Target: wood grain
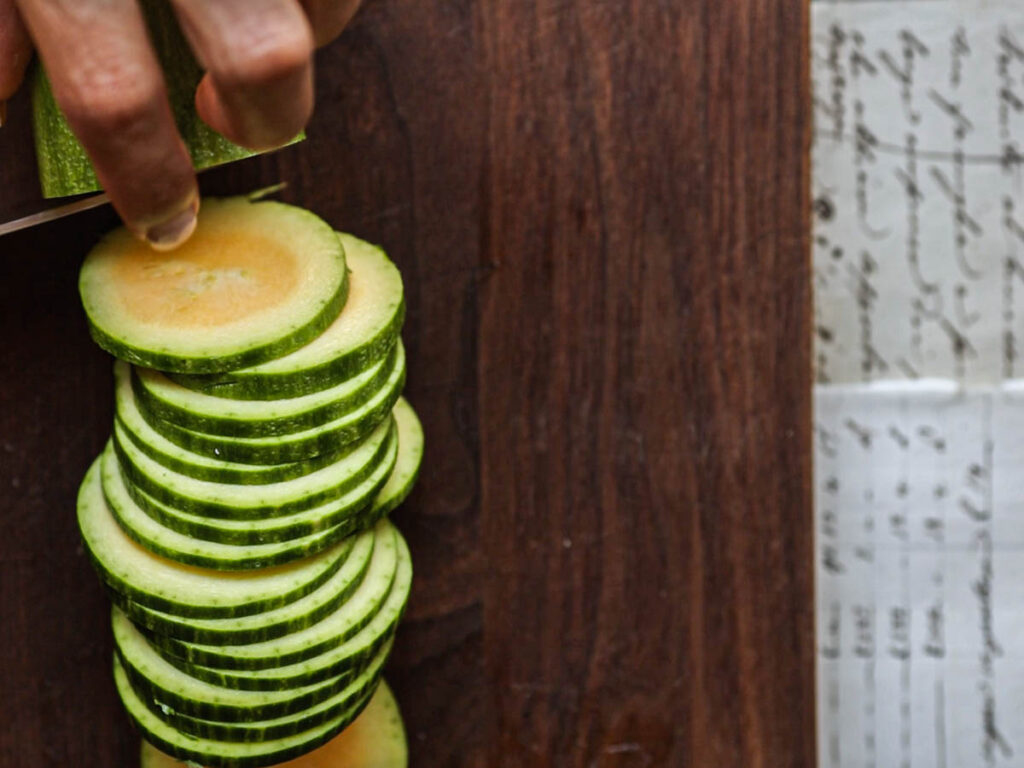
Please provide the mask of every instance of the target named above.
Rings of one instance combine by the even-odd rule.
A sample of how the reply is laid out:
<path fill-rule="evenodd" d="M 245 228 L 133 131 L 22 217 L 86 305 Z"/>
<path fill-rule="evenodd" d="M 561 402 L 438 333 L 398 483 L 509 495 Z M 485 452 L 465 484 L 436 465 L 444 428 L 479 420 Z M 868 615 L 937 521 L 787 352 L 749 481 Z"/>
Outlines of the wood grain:
<path fill-rule="evenodd" d="M 386 245 L 407 278 L 410 398 L 423 415 L 429 447 L 422 482 L 396 519 L 411 543 L 416 566 L 415 592 L 388 672 L 405 712 L 416 767 L 809 766 L 814 764 L 810 475 L 810 280 L 807 243 L 809 99 L 806 2 L 760 0 L 371 0 L 349 31 L 318 62 L 319 108 L 307 143 L 204 176 L 206 193 L 241 192 L 283 178 L 291 182 L 285 198 L 312 207 L 337 226 Z M 6 493 L 0 524 L 0 768 L 134 766 L 137 743 L 110 685 L 106 601 L 77 541 L 73 508 L 77 482 L 110 431 L 110 361 L 88 341 L 74 287 L 79 258 L 113 220 L 106 210 L 0 240 L 0 486 Z M 0 134 L 0 184 L 0 217 L 24 205 L 33 174 L 23 99 Z"/>

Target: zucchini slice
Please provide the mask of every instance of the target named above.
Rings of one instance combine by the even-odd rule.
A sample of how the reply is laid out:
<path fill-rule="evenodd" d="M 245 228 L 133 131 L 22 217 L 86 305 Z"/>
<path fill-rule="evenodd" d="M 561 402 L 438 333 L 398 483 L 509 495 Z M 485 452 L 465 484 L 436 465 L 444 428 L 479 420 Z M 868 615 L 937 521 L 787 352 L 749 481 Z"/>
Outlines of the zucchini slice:
<path fill-rule="evenodd" d="M 186 389 L 157 370 L 141 368 L 134 369 L 131 381 L 140 408 L 152 418 L 168 421 L 186 429 L 230 437 L 270 437 L 314 428 L 344 415 L 367 401 L 383 387 L 391 371 L 397 350 L 393 347 L 388 356 L 380 359 L 364 371 L 330 388 L 304 396 L 268 401 L 235 400 Z"/>
<path fill-rule="evenodd" d="M 302 629 L 320 620 L 346 601 L 358 587 L 369 565 L 367 550 L 354 547 L 352 553 L 335 573 L 316 589 L 285 605 L 258 613 L 228 618 L 198 618 L 156 610 L 139 604 L 116 593 L 110 595 L 112 602 L 137 624 L 153 633 L 166 635 L 183 641 L 226 645 L 255 643 L 277 638 Z"/>
<path fill-rule="evenodd" d="M 380 525 L 356 536 L 351 554 L 337 571 L 322 585 L 298 599 L 280 607 L 259 613 L 235 618 L 187 618 L 129 603 L 118 606 L 136 623 L 154 632 L 188 642 L 229 645 L 243 645 L 275 639 L 311 626 L 332 613 L 350 598 L 360 585 L 370 565 L 376 536 L 385 532 L 390 524 L 383 520 Z"/>
<path fill-rule="evenodd" d="M 365 708 L 353 722 L 332 740 L 307 755 L 279 765 L 277 768 L 408 768 L 408 745 L 401 714 L 394 696 L 386 682 L 382 680 Z M 143 740 L 140 758 L 140 768 L 187 768 L 184 764 Z"/>
<path fill-rule="evenodd" d="M 390 594 L 399 567 L 412 567 L 401 564 L 400 557 L 408 559 L 408 550 L 396 530 L 391 537 L 381 535 L 377 537 L 371 562 L 361 583 L 349 599 L 333 613 L 307 628 L 273 640 L 243 645 L 226 646 L 183 642 L 163 635 L 151 634 L 147 638 L 167 658 L 178 666 L 182 663 L 222 670 L 263 670 L 297 663 L 334 649 L 365 627 L 374 617 Z"/>
<path fill-rule="evenodd" d="M 311 685 L 363 667 L 378 651 L 381 646 L 392 638 L 406 606 L 411 585 L 412 567 L 404 542 L 400 542 L 402 552 L 390 591 L 383 605 L 365 626 L 345 641 L 311 658 L 285 665 L 258 670 L 232 670 L 214 669 L 183 661 L 175 657 L 164 656 L 173 664 L 186 673 L 196 678 L 222 687 L 244 690 L 280 690 Z M 323 642 L 325 629 L 345 621 L 348 607 L 347 603 L 314 627 L 319 627 L 321 634 L 318 640 Z"/>
<path fill-rule="evenodd" d="M 390 639 L 363 668 L 349 672 L 337 685 L 339 690 L 326 699 L 295 715 L 242 723 L 231 720 L 215 720 L 194 717 L 179 712 L 168 706 L 160 707 L 149 705 L 152 712 L 167 724 L 183 733 L 197 738 L 220 741 L 258 743 L 296 735 L 333 720 L 368 701 L 379 681 L 391 647 Z M 146 702 L 146 691 L 136 688 L 136 694 Z"/>
<path fill-rule="evenodd" d="M 344 249 L 331 227 L 309 211 L 277 202 L 250 202 L 244 198 L 205 200 L 194 237 L 172 253 L 156 253 L 122 227 L 107 235 L 87 256 L 80 272 L 79 289 L 94 340 L 114 356 L 146 367 L 179 372 L 214 372 L 265 362 L 292 352 L 320 335 L 338 316 L 347 299 L 348 279 Z"/>
<path fill-rule="evenodd" d="M 125 475 L 132 485 L 158 501 L 184 512 L 202 516 L 229 519 L 258 519 L 281 516 L 323 505 L 341 497 L 376 472 L 389 454 L 389 442 L 395 430 L 393 418 L 386 418 L 349 453 L 333 463 L 304 476 L 270 485 L 239 485 L 193 479 L 162 466 L 144 453 L 128 438 L 119 424 L 115 423 L 113 445 Z"/>
<path fill-rule="evenodd" d="M 200 739 L 183 733 L 164 722 L 151 710 L 133 688 L 127 673 L 115 657 L 114 676 L 116 686 L 129 715 L 142 732 L 145 739 L 163 751 L 180 759 L 215 768 L 259 768 L 278 764 L 311 752 L 332 739 L 355 719 L 363 709 L 368 698 L 358 702 L 349 710 L 335 719 L 309 730 L 284 738 L 250 743 Z"/>
<path fill-rule="evenodd" d="M 399 440 L 398 454 L 396 464 L 387 482 L 374 500 L 375 515 L 388 515 L 408 497 L 418 477 L 422 462 L 424 449 L 424 435 L 421 423 L 414 409 L 405 397 L 400 397 L 393 410 L 393 416 L 397 425 Z"/>
<path fill-rule="evenodd" d="M 159 611 L 200 618 L 247 616 L 287 605 L 318 589 L 336 573 L 348 559 L 354 540 L 346 539 L 314 557 L 284 566 L 246 573 L 224 573 L 181 564 L 152 553 L 128 537 L 116 522 L 103 496 L 98 459 L 87 473 L 78 495 L 78 521 L 84 544 L 103 581 L 114 593 L 122 595 L 138 604 Z"/>
<path fill-rule="evenodd" d="M 337 453 L 372 432 L 391 410 L 400 395 L 405 382 L 406 364 L 404 349 L 399 346 L 384 386 L 368 401 L 340 417 L 315 428 L 280 436 L 259 438 L 237 438 L 218 436 L 186 429 L 165 420 L 147 417 L 151 426 L 169 440 L 183 448 L 207 457 L 241 463 L 270 464 L 303 461 L 324 453 Z"/>
<path fill-rule="evenodd" d="M 257 544 L 225 544 L 199 539 L 179 532 L 160 523 L 138 505 L 125 482 L 113 452 L 108 448 L 101 462 L 102 488 L 109 511 L 125 535 L 149 551 L 165 558 L 189 565 L 220 571 L 246 571 L 281 565 L 309 557 L 334 545 L 353 531 L 351 524 L 316 529 L 307 535 L 280 541 Z M 386 479 L 385 472 L 366 483 L 354 492 L 360 502 L 372 499 L 374 492 Z M 160 503 L 149 499 L 147 506 L 157 507 Z M 303 514 L 315 516 L 317 509 Z M 260 539 L 258 532 L 254 537 Z"/>
<path fill-rule="evenodd" d="M 251 400 L 266 400 L 297 397 L 328 388 L 363 371 L 385 355 L 396 341 L 405 317 L 405 306 L 402 279 L 398 269 L 381 249 L 347 234 L 340 234 L 351 274 L 348 299 L 340 315 L 324 333 L 301 349 L 271 362 L 226 373 L 200 376 L 172 374 L 174 380 L 188 388 L 227 398 Z"/>

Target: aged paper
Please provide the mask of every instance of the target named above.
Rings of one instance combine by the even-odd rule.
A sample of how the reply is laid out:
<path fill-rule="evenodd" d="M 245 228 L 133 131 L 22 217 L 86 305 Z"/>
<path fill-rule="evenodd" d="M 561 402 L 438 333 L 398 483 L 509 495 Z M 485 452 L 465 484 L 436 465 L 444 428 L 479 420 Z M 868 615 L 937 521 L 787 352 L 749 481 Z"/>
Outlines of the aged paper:
<path fill-rule="evenodd" d="M 818 0 L 812 4 L 815 117 L 814 177 L 816 336 L 815 451 L 819 764 L 824 768 L 844 766 L 938 768 L 1024 766 L 1024 3 L 1001 0 Z"/>

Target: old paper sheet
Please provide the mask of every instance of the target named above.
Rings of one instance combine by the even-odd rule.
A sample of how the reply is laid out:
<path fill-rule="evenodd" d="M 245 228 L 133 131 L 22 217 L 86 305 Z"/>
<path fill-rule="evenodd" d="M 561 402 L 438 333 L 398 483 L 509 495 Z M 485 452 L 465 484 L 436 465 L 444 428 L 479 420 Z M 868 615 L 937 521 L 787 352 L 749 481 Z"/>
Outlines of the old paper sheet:
<path fill-rule="evenodd" d="M 1008 0 L 817 0 L 812 5 L 815 136 L 814 156 L 816 336 L 816 503 L 819 762 L 822 766 L 1024 767 L 1024 24 L 1024 3 Z"/>

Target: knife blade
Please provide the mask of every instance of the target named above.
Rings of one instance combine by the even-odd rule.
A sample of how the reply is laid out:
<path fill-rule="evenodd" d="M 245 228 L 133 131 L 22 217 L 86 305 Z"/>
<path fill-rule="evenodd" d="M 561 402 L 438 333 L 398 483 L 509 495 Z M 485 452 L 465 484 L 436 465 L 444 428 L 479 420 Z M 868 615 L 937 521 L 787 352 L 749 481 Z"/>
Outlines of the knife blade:
<path fill-rule="evenodd" d="M 24 229 L 39 225 L 84 211 L 96 208 L 110 202 L 106 193 L 101 193 L 81 199 L 22 217 L 0 224 L 0 237 Z"/>

